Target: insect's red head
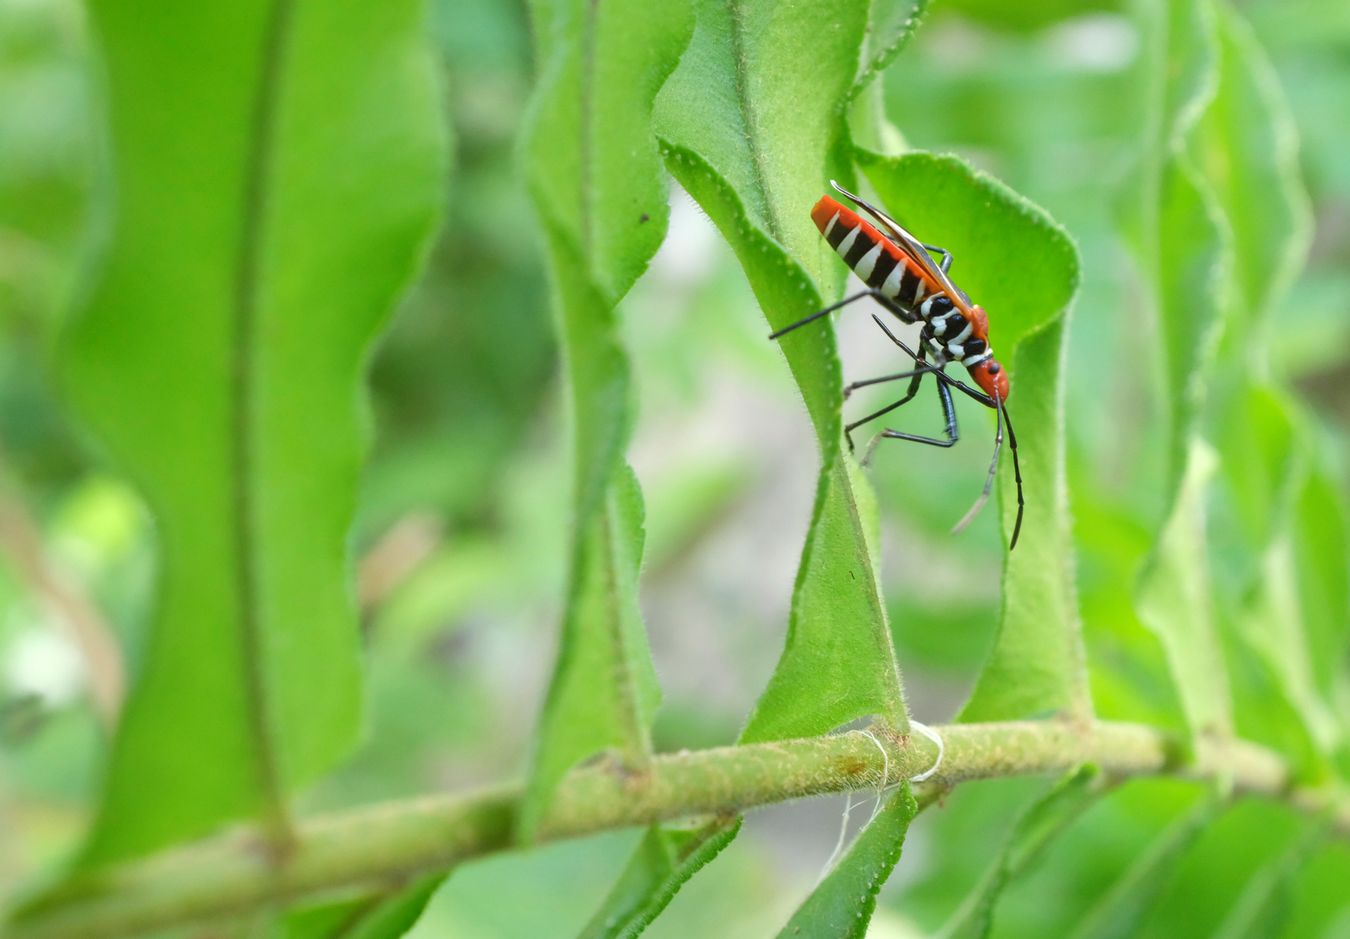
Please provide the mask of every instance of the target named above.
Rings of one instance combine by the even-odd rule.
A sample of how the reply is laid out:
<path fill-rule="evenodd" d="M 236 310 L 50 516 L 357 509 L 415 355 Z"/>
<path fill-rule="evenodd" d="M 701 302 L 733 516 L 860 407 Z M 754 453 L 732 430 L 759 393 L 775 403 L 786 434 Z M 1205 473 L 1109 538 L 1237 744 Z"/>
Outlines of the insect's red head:
<path fill-rule="evenodd" d="M 972 379 L 987 395 L 1002 402 L 1006 402 L 1010 392 L 1010 385 L 1006 371 L 996 359 L 989 358 L 968 369 Z"/>

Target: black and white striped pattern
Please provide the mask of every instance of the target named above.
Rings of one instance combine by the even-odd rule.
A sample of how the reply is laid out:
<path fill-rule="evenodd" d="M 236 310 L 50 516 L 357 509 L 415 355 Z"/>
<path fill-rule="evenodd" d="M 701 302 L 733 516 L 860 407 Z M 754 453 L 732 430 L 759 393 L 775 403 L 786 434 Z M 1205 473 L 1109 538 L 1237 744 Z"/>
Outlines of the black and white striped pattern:
<path fill-rule="evenodd" d="M 879 238 L 859 225 L 849 226 L 836 212 L 824 229 L 824 237 L 861 280 L 907 311 L 912 311 L 927 295 L 926 283 L 909 265 L 896 257 Z"/>
<path fill-rule="evenodd" d="M 859 224 L 849 225 L 837 211 L 822 230 L 827 241 L 864 283 L 877 290 L 909 318 L 923 320 L 924 326 L 921 336 L 936 362 L 958 362 L 968 368 L 977 365 L 993 356 L 985 340 L 972 336 L 973 325 L 948 297 L 940 293 L 929 293 L 925 281 L 910 264 L 893 254 L 877 235 Z"/>

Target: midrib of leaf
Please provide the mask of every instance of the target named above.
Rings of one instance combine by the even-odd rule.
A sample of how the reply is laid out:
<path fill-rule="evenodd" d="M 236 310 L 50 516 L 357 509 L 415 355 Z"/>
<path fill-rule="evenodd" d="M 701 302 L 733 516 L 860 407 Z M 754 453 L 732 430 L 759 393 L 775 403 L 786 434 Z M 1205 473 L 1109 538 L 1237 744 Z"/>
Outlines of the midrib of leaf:
<path fill-rule="evenodd" d="M 262 816 L 272 836 L 280 841 L 289 841 L 291 828 L 278 767 L 263 658 L 264 642 L 259 612 L 256 482 L 257 456 L 253 433 L 258 412 L 255 349 L 259 313 L 265 220 L 269 202 L 268 177 L 281 78 L 293 6 L 292 0 L 274 0 L 268 15 L 245 167 L 243 217 L 239 232 L 238 257 L 231 308 L 232 322 L 230 365 L 232 419 L 229 434 L 231 484 L 232 546 L 235 570 L 235 588 L 249 730 L 254 740 L 254 758 L 263 800 Z"/>
<path fill-rule="evenodd" d="M 606 583 L 606 598 L 609 612 L 607 625 L 611 632 L 613 647 L 619 652 L 620 666 L 613 669 L 622 705 L 619 718 L 624 722 L 626 739 L 639 744 L 639 748 L 624 755 L 638 758 L 644 764 L 652 753 L 649 734 L 639 717 L 642 708 L 629 666 L 631 662 L 629 643 L 623 624 L 624 611 L 617 571 L 621 556 L 617 546 L 618 538 L 616 512 L 611 500 L 606 498 L 600 520 L 604 528 L 604 564 Z"/>
<path fill-rule="evenodd" d="M 766 231 L 776 241 L 782 245 L 781 227 L 775 213 L 774 203 L 769 194 L 763 151 L 759 145 L 760 135 L 757 118 L 750 100 L 748 81 L 749 65 L 745 50 L 740 6 L 733 0 L 725 0 L 731 26 L 731 41 L 736 68 L 734 74 L 737 102 L 745 132 L 756 192 L 764 208 L 764 219 Z"/>

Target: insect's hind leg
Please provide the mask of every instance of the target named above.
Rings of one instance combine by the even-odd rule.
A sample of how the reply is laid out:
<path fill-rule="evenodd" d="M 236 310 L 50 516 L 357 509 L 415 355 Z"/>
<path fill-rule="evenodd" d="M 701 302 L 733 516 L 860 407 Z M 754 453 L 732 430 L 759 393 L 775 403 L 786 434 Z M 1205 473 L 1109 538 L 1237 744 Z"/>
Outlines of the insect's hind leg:
<path fill-rule="evenodd" d="M 920 245 L 931 254 L 936 253 L 942 255 L 942 259 L 939 263 L 940 268 L 944 274 L 949 273 L 953 258 L 952 254 L 946 249 L 933 245 L 925 244 Z"/>
<path fill-rule="evenodd" d="M 845 426 L 845 435 L 850 451 L 855 450 L 851 434 L 858 427 L 882 416 L 906 404 L 916 395 L 924 375 L 933 370 L 932 365 L 908 372 L 853 383 L 844 388 L 844 397 L 847 398 L 851 392 L 857 388 L 893 380 L 899 380 L 908 377 L 911 381 L 904 395 L 898 400 L 858 420 Z"/>
<path fill-rule="evenodd" d="M 911 441 L 937 447 L 950 448 L 959 441 L 959 428 L 955 409 L 947 383 L 939 379 L 937 383 L 937 389 L 944 416 L 945 425 L 944 429 L 945 437 L 939 438 L 899 431 L 888 428 L 877 434 L 869 444 L 862 463 L 867 465 L 876 446 L 882 439 L 894 439 Z"/>

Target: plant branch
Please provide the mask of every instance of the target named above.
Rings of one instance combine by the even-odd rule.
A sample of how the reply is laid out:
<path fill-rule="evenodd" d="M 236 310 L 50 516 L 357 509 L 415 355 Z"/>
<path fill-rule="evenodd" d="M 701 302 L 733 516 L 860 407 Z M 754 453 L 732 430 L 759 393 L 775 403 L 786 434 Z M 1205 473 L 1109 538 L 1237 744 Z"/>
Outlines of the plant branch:
<path fill-rule="evenodd" d="M 516 836 L 521 790 L 515 786 L 396 802 L 314 818 L 300 824 L 296 848 L 282 859 L 267 850 L 256 834 L 222 837 L 102 871 L 73 882 L 24 909 L 11 924 L 10 939 L 103 939 L 203 921 L 337 890 L 378 889 L 485 854 L 526 846 Z M 898 736 L 876 729 L 823 737 L 662 755 L 639 773 L 600 760 L 565 776 L 538 833 L 538 841 L 556 840 L 692 815 L 733 815 L 754 807 L 813 795 L 894 784 L 930 768 L 937 749 L 921 736 Z M 1190 760 L 1177 739 L 1139 724 L 1045 721 L 955 725 L 937 728 L 945 743 L 945 759 L 929 785 L 938 791 L 966 780 L 1059 772 L 1087 762 L 1116 777 L 1171 776 L 1201 780 L 1231 777 L 1237 794 L 1265 796 L 1322 816 L 1339 836 L 1350 838 L 1350 803 L 1341 792 L 1297 787 L 1284 760 L 1268 749 L 1241 741 L 1200 745 Z"/>

